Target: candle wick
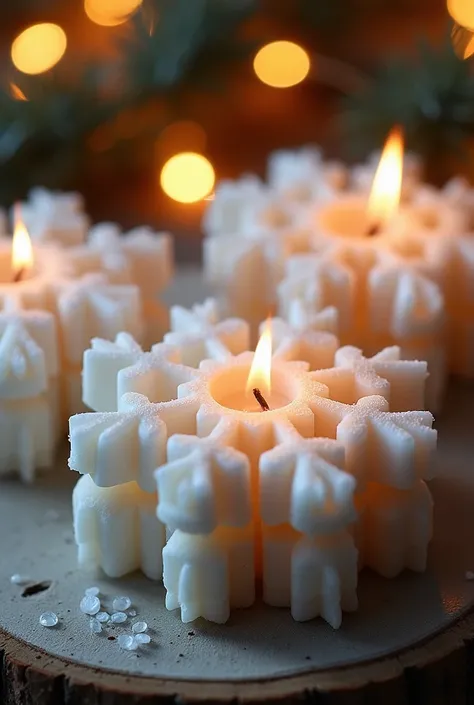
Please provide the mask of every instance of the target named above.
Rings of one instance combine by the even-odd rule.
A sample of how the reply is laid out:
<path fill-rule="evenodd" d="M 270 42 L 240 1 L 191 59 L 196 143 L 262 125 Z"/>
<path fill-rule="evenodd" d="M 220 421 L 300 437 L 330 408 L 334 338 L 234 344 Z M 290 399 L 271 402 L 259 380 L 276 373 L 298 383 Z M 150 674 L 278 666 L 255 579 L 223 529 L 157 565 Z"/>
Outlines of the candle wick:
<path fill-rule="evenodd" d="M 379 234 L 381 230 L 381 224 L 379 223 L 374 223 L 368 228 L 367 232 L 367 236 L 371 237 Z"/>
<path fill-rule="evenodd" d="M 258 388 L 254 388 L 253 393 L 257 401 L 261 407 L 262 412 L 263 411 L 268 411 L 271 409 L 270 408 L 267 402 Z"/>
<path fill-rule="evenodd" d="M 20 282 L 22 279 L 25 269 L 24 267 L 20 267 L 15 273 L 13 278 L 13 282 L 16 283 Z"/>

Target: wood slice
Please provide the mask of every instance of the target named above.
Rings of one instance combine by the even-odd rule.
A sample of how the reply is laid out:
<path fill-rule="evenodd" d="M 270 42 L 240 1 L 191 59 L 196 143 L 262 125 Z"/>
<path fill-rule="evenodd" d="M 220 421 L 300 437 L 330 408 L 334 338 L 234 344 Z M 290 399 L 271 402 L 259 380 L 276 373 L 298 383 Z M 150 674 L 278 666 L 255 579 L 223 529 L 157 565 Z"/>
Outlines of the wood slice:
<path fill-rule="evenodd" d="M 65 448 L 53 473 L 42 476 L 34 486 L 23 487 L 17 482 L 2 482 L 0 493 L 0 644 L 1 705 L 152 705 L 156 704 L 260 702 L 271 703 L 310 702 L 325 705 L 422 705 L 426 703 L 449 705 L 474 704 L 474 582 L 466 580 L 465 572 L 474 570 L 474 436 L 472 429 L 474 385 L 463 381 L 452 385 L 439 425 L 439 476 L 431 485 L 435 503 L 435 528 L 427 574 L 405 573 L 395 580 L 384 580 L 364 570 L 360 577 L 358 613 L 345 615 L 341 629 L 336 632 L 320 620 L 302 624 L 293 621 L 288 610 L 271 609 L 258 603 L 249 610 L 235 611 L 227 625 L 212 625 L 202 621 L 182 626 L 179 616 L 164 609 L 163 589 L 138 574 L 117 581 L 77 570 L 71 523 L 71 492 L 77 476 L 67 469 Z M 152 645 L 136 653 L 123 652 L 115 642 L 121 627 L 110 627 L 105 635 L 91 636 L 87 618 L 77 609 L 86 586 L 99 585 L 106 609 L 114 594 L 130 595 L 141 617 L 149 623 Z M 12 573 L 28 574 L 41 589 L 28 592 L 10 582 Z M 39 615 L 46 610 L 56 611 L 61 621 L 55 629 L 39 626 Z M 194 281 L 187 291 L 192 301 L 197 297 Z M 181 288 L 179 302 L 188 303 Z"/>
<path fill-rule="evenodd" d="M 301 701 L 325 705 L 364 705 L 384 703 L 384 705 L 463 705 L 474 702 L 473 650 L 474 646 L 474 612 L 470 612 L 450 628 L 423 644 L 392 657 L 355 667 L 306 674 L 299 676 L 244 683 L 167 680 L 126 676 L 83 666 L 51 656 L 2 632 L 0 636 L 2 704 L 11 705 L 160 705 L 167 703 L 231 703 L 237 700 L 249 703 L 283 704 Z"/>

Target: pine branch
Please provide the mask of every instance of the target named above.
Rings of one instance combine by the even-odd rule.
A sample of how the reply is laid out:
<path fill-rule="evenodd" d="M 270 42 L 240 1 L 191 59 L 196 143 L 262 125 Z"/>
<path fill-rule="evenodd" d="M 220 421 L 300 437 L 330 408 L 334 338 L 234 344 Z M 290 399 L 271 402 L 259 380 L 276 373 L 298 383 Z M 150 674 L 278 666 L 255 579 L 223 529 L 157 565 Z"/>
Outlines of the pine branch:
<path fill-rule="evenodd" d="M 403 126 L 407 137 L 408 147 L 428 156 L 435 150 L 440 154 L 444 150 L 461 150 L 464 140 L 474 134 L 474 76 L 468 62 L 459 62 L 448 39 L 440 48 L 436 48 L 421 40 L 418 55 L 414 62 L 411 58 L 393 59 L 382 66 L 368 90 L 343 102 L 341 120 L 344 132 L 350 144 L 358 149 L 354 156 L 360 157 L 380 145 L 391 127 L 396 123 Z"/>

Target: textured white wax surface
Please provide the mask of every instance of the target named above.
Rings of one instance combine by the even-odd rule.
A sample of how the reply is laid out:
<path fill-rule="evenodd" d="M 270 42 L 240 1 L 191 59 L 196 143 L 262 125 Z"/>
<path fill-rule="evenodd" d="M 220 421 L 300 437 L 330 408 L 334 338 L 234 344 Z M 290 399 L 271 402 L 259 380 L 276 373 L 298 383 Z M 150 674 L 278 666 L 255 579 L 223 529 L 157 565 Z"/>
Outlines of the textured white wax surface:
<path fill-rule="evenodd" d="M 385 653 L 402 649 L 447 625 L 474 602 L 474 583 L 465 580 L 465 571 L 472 569 L 472 505 L 474 494 L 472 471 L 472 432 L 468 420 L 474 394 L 474 387 L 464 382 L 450 391 L 445 412 L 438 422 L 440 441 L 438 457 L 441 476 L 431 483 L 436 509 L 434 541 L 431 546 L 428 573 L 419 575 L 405 573 L 393 581 L 384 580 L 365 570 L 361 575 L 358 590 L 360 605 L 358 613 L 345 615 L 341 630 L 335 631 L 321 620 L 306 624 L 293 622 L 289 611 L 262 606 L 261 602 L 247 610 L 233 612 L 228 623 L 222 626 L 197 621 L 190 625 L 182 625 L 178 613 L 165 611 L 163 589 L 138 574 L 116 581 L 78 570 L 71 529 L 71 492 L 76 476 L 66 469 L 66 448 L 53 474 L 40 478 L 34 488 L 26 488 L 14 483 L 6 483 L 0 496 L 0 588 L 2 603 L 0 627 L 51 653 L 102 668 L 165 678 L 238 679 L 268 678 L 376 658 Z M 85 588 L 96 584 L 110 601 L 116 595 L 129 595 L 141 619 L 148 622 L 153 644 L 141 651 L 139 659 L 119 649 L 116 643 L 90 636 L 88 618 L 80 614 L 78 606 Z M 12 573 L 28 574 L 34 580 L 54 580 L 52 589 L 29 598 L 21 598 L 21 587 L 9 583 Z M 55 611 L 62 621 L 59 629 L 45 630 L 37 620 L 44 611 Z M 46 513 L 55 509 L 59 514 L 58 522 L 49 520 Z M 115 627 L 114 636 L 124 633 L 123 627 Z"/>
<path fill-rule="evenodd" d="M 205 277 L 215 286 L 228 315 L 239 315 L 251 323 L 253 334 L 258 323 L 278 303 L 278 312 L 285 317 L 295 301 L 302 302 L 318 312 L 324 307 L 337 306 L 339 313 L 339 332 L 342 344 L 358 345 L 369 354 L 389 345 L 399 344 L 406 358 L 428 360 L 427 407 L 435 413 L 441 409 L 448 372 L 474 378 L 473 269 L 474 247 L 468 235 L 474 222 L 474 190 L 460 178 L 454 179 L 439 190 L 422 182 L 422 161 L 406 156 L 399 211 L 376 237 L 367 237 L 367 201 L 379 156 L 351 169 L 325 162 L 318 150 L 306 146 L 295 150 L 281 150 L 269 155 L 267 183 L 251 175 L 216 188 L 216 196 L 204 215 L 205 222 L 213 220 L 203 244 Z M 239 217 L 230 218 L 231 211 Z"/>

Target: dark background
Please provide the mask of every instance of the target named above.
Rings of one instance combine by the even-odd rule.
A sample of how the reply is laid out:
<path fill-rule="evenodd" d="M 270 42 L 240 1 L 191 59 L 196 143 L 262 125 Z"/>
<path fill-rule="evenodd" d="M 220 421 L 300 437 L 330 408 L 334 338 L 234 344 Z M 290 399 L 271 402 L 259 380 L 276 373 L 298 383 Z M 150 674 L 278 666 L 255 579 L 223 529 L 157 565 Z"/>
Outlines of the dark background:
<path fill-rule="evenodd" d="M 217 178 L 234 177 L 247 170 L 263 173 L 267 154 L 277 148 L 314 142 L 321 143 L 328 155 L 351 159 L 366 151 L 365 141 L 344 133 L 339 123 L 342 93 L 327 84 L 323 61 L 319 72 L 318 54 L 335 58 L 372 76 L 394 56 L 415 57 L 420 36 L 441 47 L 450 25 L 444 0 L 315 0 L 311 3 L 294 0 L 262 0 L 233 31 L 243 46 L 241 58 L 225 68 L 223 82 L 209 88 L 192 81 L 174 86 L 127 107 L 81 133 L 69 153 L 69 143 L 64 149 L 66 167 L 48 175 L 49 150 L 54 153 L 57 146 L 43 142 L 42 151 L 26 152 L 13 163 L 0 164 L 3 180 L 11 181 L 3 202 L 23 196 L 33 180 L 57 187 L 78 189 L 83 192 L 93 220 L 116 220 L 126 227 L 147 222 L 160 229 L 170 229 L 176 235 L 179 260 L 197 260 L 200 248 L 199 224 L 204 203 L 185 205 L 174 202 L 161 191 L 158 178 L 162 164 L 172 153 L 190 149 L 203 152 L 212 162 Z M 61 25 L 68 35 L 68 50 L 62 66 L 62 81 L 73 87 L 78 80 L 74 68 L 84 58 L 112 66 L 121 56 L 120 42 L 130 34 L 129 26 L 111 28 L 95 25 L 86 17 L 81 0 L 18 0 L 14 6 L 1 9 L 4 83 L 18 82 L 10 66 L 10 44 L 19 31 L 36 22 L 53 21 Z M 262 84 L 252 71 L 254 48 L 276 39 L 291 39 L 301 44 L 314 58 L 313 76 L 294 88 L 275 89 Z M 165 129 L 176 120 L 190 120 L 201 126 L 175 135 Z M 438 161 L 448 163 L 453 155 L 440 151 Z M 218 50 L 209 60 L 225 67 Z M 147 131 L 151 122 L 157 128 L 151 137 Z M 369 135 L 378 147 L 379 135 Z"/>

